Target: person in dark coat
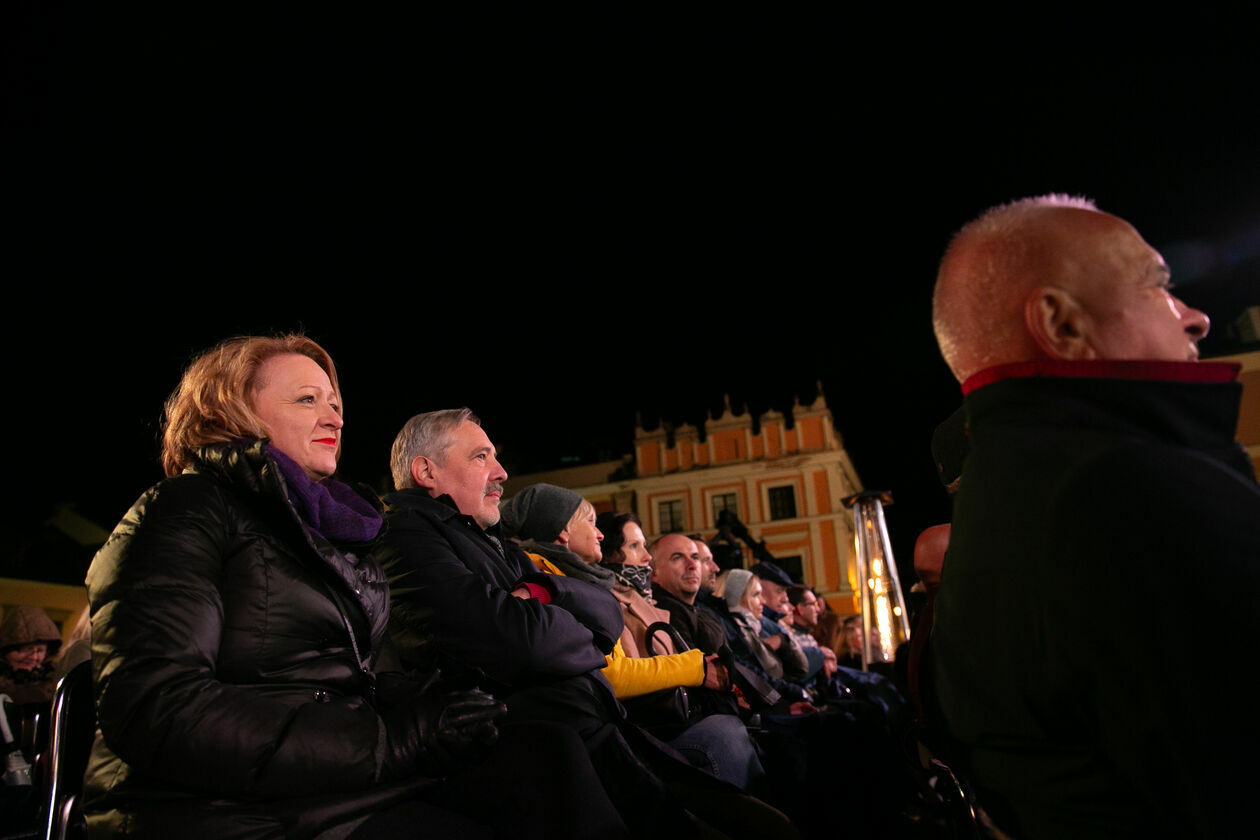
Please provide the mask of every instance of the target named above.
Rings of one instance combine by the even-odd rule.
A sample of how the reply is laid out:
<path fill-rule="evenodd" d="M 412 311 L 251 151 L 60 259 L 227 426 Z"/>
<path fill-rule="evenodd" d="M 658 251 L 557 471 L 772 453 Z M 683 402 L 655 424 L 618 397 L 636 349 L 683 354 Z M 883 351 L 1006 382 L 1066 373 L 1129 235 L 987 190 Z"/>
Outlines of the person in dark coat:
<path fill-rule="evenodd" d="M 232 338 L 195 359 L 166 405 L 162 459 L 167 478 L 144 494 L 120 522 L 92 563 L 87 576 L 98 731 L 85 782 L 85 806 L 90 836 L 216 838 L 343 837 L 356 829 L 371 837 L 422 822 L 436 830 L 486 835 L 477 824 L 416 798 L 442 794 L 439 777 L 481 758 L 495 738 L 502 706 L 478 691 L 437 692 L 404 679 L 384 646 L 389 604 L 386 577 L 368 552 L 383 522 L 375 498 L 332 479 L 342 442 L 341 394 L 332 360 L 319 345 L 303 336 Z"/>
<path fill-rule="evenodd" d="M 1235 673 L 1260 630 L 1260 613 L 1251 600 L 1260 585 L 1260 496 L 1249 461 L 1233 440 L 1240 395 L 1236 364 L 1197 362 L 1197 343 L 1208 331 L 1208 318 L 1170 294 L 1168 267 L 1131 225 L 1083 200 L 1050 195 L 994 208 L 958 232 L 942 260 L 935 290 L 934 323 L 940 348 L 963 389 L 970 451 L 963 467 L 936 604 L 932 648 L 937 696 L 951 735 L 961 742 L 981 804 L 1000 828 L 1018 837 L 1225 837 L 1253 831 L 1256 733 L 1253 698 L 1222 678 Z M 1154 623 L 1168 614 L 1201 632 L 1150 635 Z"/>

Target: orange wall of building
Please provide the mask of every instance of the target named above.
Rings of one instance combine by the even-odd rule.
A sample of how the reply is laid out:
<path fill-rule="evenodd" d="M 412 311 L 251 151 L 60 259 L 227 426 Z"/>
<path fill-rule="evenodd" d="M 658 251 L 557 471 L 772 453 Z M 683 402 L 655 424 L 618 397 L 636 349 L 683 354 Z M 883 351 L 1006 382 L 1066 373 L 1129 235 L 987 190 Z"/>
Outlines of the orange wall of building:
<path fill-rule="evenodd" d="M 763 425 L 761 437 L 765 440 L 766 457 L 779 457 L 782 453 L 782 449 L 780 440 L 781 424 L 777 423 Z"/>
<path fill-rule="evenodd" d="M 825 589 L 830 590 L 839 589 L 841 581 L 839 575 L 839 562 L 836 550 L 836 536 L 833 521 L 823 520 L 819 523 L 819 527 L 822 549 L 822 557 L 825 579 Z"/>
<path fill-rule="evenodd" d="M 740 429 L 729 429 L 717 432 L 713 436 L 714 463 L 720 463 L 729 461 L 742 460 L 743 454 L 744 431 Z"/>
<path fill-rule="evenodd" d="M 823 421 L 821 417 L 809 417 L 801 420 L 798 425 L 801 433 L 802 449 L 821 449 L 824 444 L 824 434 Z"/>
<path fill-rule="evenodd" d="M 652 475 L 661 473 L 660 452 L 660 444 L 655 442 L 644 444 L 639 447 L 639 462 L 641 475 Z"/>
<path fill-rule="evenodd" d="M 831 513 L 832 509 L 829 487 L 829 483 L 825 471 L 820 471 L 813 472 L 813 480 L 815 501 L 817 508 L 819 514 L 827 514 Z"/>

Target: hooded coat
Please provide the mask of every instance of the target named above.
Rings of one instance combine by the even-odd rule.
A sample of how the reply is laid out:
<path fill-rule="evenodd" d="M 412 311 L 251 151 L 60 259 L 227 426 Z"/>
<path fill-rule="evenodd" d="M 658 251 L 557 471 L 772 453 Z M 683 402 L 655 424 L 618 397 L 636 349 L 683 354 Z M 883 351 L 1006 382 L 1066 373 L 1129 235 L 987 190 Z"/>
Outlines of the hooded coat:
<path fill-rule="evenodd" d="M 61 636 L 52 620 L 37 606 L 17 606 L 6 610 L 3 622 L 0 626 L 0 694 L 7 694 L 15 704 L 46 703 L 51 700 L 55 684 L 52 659 L 61 647 Z M 9 648 L 21 647 L 36 643 L 43 643 L 47 646 L 45 661 L 35 670 L 19 670 L 12 668 L 4 658 L 4 654 Z"/>

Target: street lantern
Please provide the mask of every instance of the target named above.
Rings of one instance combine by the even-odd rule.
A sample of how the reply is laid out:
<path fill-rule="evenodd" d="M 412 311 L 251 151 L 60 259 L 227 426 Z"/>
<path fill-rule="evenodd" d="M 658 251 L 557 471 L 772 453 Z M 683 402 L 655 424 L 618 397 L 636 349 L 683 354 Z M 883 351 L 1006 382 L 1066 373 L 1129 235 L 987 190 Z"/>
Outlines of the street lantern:
<path fill-rule="evenodd" d="M 897 646 L 910 638 L 907 612 L 882 508 L 893 503 L 890 491 L 866 491 L 845 498 L 842 503 L 853 510 L 863 636 L 863 666 L 865 671 L 875 664 L 893 662 Z"/>

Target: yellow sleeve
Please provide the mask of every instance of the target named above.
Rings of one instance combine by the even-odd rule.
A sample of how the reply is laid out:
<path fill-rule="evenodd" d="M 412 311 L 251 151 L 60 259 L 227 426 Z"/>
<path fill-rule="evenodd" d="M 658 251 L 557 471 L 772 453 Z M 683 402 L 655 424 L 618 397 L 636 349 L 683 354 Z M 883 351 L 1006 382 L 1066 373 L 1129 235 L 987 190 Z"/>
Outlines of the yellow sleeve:
<path fill-rule="evenodd" d="M 565 577 L 564 573 L 556 566 L 541 555 L 526 551 L 526 555 L 537 569 L 541 572 Z"/>
<path fill-rule="evenodd" d="M 635 658 L 625 655 L 619 639 L 611 653 L 606 658 L 608 663 L 602 671 L 618 698 L 628 698 L 675 686 L 701 686 L 704 680 L 704 655 L 698 648 L 670 655 Z"/>

